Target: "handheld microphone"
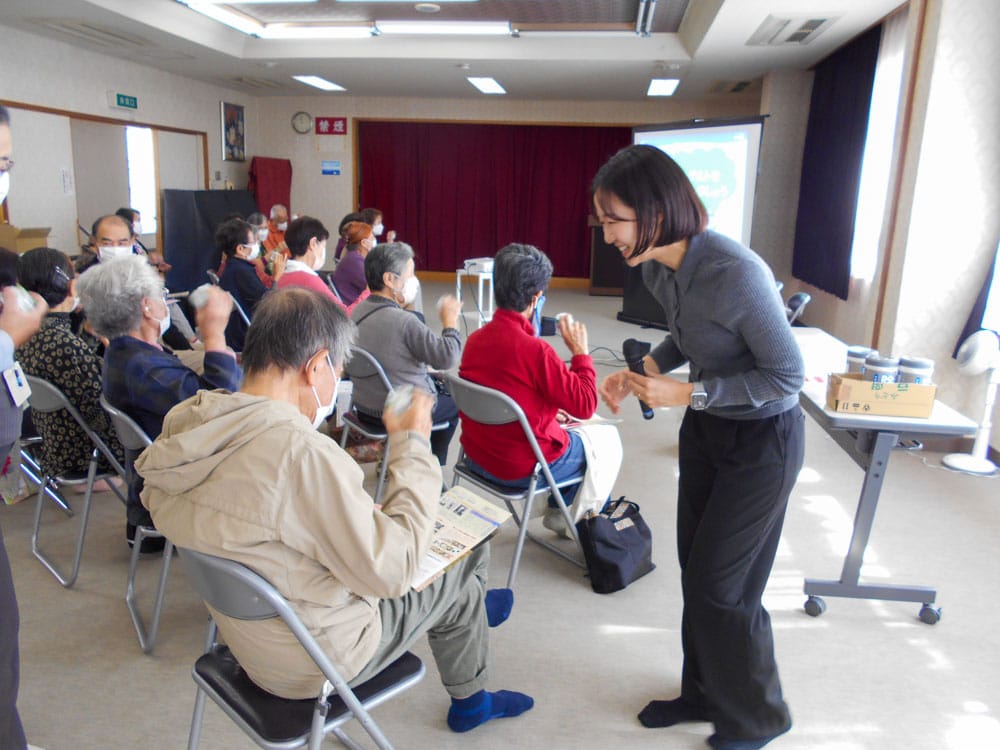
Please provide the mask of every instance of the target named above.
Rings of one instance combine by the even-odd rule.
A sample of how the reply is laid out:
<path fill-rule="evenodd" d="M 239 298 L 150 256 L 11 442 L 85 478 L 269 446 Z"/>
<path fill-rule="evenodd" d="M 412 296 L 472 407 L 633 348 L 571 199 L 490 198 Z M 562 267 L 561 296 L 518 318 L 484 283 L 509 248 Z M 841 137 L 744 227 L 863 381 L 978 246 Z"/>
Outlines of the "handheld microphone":
<path fill-rule="evenodd" d="M 643 357 L 649 352 L 651 347 L 648 342 L 641 342 L 633 338 L 628 338 L 623 343 L 623 353 L 628 367 L 631 372 L 645 376 L 645 370 L 643 362 Z M 640 399 L 639 403 L 643 417 L 648 420 L 654 418 L 655 412 L 645 402 Z"/>

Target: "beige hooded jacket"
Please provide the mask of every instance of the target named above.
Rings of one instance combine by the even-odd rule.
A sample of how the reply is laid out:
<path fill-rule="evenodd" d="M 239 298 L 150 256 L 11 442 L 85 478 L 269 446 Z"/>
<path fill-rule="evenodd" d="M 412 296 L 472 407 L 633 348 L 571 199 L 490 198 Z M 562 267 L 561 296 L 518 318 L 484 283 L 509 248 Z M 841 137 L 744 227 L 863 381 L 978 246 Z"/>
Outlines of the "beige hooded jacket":
<path fill-rule="evenodd" d="M 262 397 L 222 391 L 202 391 L 169 411 L 159 438 L 137 459 L 136 470 L 146 479 L 142 499 L 157 526 L 174 544 L 241 562 L 268 579 L 287 599 L 348 680 L 369 662 L 382 632 L 377 601 L 405 594 L 430 543 L 441 486 L 441 472 L 425 438 L 412 432 L 392 435 L 384 504 L 378 511 L 362 487 L 363 471 L 334 441 L 312 429 L 309 420 L 290 404 Z M 236 621 L 213 612 L 222 636 L 253 681 L 273 693 L 290 699 L 316 696 L 324 679 L 281 620 Z"/>

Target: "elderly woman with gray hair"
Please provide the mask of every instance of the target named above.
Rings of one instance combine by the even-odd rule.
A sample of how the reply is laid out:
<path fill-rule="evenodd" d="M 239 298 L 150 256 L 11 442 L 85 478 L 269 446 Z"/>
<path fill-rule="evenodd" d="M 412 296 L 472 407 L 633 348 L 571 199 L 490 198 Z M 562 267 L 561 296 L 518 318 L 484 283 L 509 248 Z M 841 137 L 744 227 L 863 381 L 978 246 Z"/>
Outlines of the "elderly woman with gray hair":
<path fill-rule="evenodd" d="M 170 323 L 163 281 L 143 257 L 130 255 L 93 266 L 78 278 L 77 290 L 90 322 L 97 333 L 110 340 L 104 357 L 103 392 L 109 402 L 133 418 L 152 440 L 160 434 L 164 417 L 171 408 L 202 389 L 237 390 L 243 375 L 233 353 L 226 345 L 224 333 L 232 308 L 232 298 L 226 293 L 212 286 L 204 305 L 197 310 L 195 316 L 205 349 L 203 374 L 199 375 L 162 347 L 159 339 Z M 130 546 L 136 525 L 153 525 L 149 515 L 140 502 L 141 477 L 130 477 L 127 536 Z M 145 540 L 149 551 L 154 551 L 158 542 L 162 548 L 162 538 Z"/>
<path fill-rule="evenodd" d="M 354 309 L 351 316 L 358 329 L 357 345 L 372 354 L 380 362 L 394 388 L 407 384 L 437 396 L 432 416 L 435 423 L 447 422 L 447 428 L 434 431 L 431 436 L 432 450 L 442 467 L 446 464 L 449 444 L 458 425 L 458 411 L 450 395 L 429 373 L 427 369 L 448 370 L 459 363 L 461 342 L 457 324 L 461 303 L 452 295 L 443 296 L 437 305 L 443 330 L 440 335 L 433 332 L 419 316 L 402 308 L 414 302 L 418 288 L 414 270 L 413 249 L 406 243 L 388 243 L 371 248 L 364 260 L 365 275 L 371 295 Z M 380 427 L 385 392 L 374 378 L 355 377 L 348 362 L 347 370 L 352 376 L 354 405 L 360 418 Z"/>

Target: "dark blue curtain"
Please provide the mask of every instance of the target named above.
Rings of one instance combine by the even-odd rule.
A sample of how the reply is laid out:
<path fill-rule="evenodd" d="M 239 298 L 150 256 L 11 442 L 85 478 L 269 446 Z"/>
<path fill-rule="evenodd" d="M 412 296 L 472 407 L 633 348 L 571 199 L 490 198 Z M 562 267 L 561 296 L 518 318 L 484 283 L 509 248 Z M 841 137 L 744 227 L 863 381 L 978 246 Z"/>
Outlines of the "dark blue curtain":
<path fill-rule="evenodd" d="M 880 26 L 870 30 L 827 58 L 816 67 L 803 158 L 792 268 L 795 277 L 846 300 L 850 281 L 850 265 L 862 159 L 865 143 L 875 68 L 881 36 Z"/>

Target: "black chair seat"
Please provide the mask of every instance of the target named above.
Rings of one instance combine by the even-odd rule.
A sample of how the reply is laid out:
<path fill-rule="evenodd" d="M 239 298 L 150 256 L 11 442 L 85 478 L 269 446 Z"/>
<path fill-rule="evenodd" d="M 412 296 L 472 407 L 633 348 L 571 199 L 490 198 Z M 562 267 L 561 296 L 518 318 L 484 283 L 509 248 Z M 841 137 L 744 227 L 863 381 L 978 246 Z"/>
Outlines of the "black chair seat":
<path fill-rule="evenodd" d="M 245 721 L 252 730 L 268 741 L 275 743 L 289 741 L 304 735 L 310 731 L 315 698 L 301 699 L 287 699 L 276 696 L 255 685 L 226 646 L 218 645 L 197 660 L 194 667 L 195 674 Z M 356 696 L 365 705 L 385 691 L 393 688 L 400 682 L 420 673 L 423 668 L 421 660 L 408 651 L 373 678 L 353 689 Z M 327 718 L 327 725 L 350 713 L 338 695 L 333 694 L 328 701 L 330 708 Z"/>

